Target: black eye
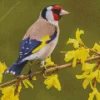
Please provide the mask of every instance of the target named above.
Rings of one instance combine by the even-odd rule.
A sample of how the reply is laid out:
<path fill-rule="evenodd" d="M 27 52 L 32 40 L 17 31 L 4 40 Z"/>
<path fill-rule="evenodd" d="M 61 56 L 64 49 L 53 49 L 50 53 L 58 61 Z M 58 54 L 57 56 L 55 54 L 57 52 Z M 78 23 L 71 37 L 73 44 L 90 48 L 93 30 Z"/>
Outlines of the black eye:
<path fill-rule="evenodd" d="M 60 14 L 60 10 L 55 9 L 52 10 L 54 14 L 55 12 L 58 16 Z"/>

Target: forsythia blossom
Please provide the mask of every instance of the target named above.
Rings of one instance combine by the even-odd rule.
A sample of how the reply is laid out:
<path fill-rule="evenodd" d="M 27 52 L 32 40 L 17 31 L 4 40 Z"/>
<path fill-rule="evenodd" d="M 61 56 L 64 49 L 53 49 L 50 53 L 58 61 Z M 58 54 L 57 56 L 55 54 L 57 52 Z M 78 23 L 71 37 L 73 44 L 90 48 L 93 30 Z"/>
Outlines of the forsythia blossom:
<path fill-rule="evenodd" d="M 90 53 L 89 49 L 87 49 L 85 48 L 83 43 L 80 37 L 82 33 L 83 35 L 84 33 L 84 31 L 82 30 L 77 29 L 76 34 L 76 39 L 72 39 L 70 37 L 69 39 L 67 43 L 67 44 L 72 43 L 75 49 L 76 50 L 68 51 L 65 56 L 65 61 L 67 62 L 73 59 L 72 66 L 73 67 L 77 66 L 76 65 L 76 61 L 79 60 L 80 60 L 83 65 L 84 63 L 89 56 L 89 51 Z"/>
<path fill-rule="evenodd" d="M 94 54 L 94 53 L 97 54 L 99 54 L 100 50 L 100 45 L 96 43 L 94 45 L 92 49 L 87 48 L 84 44 L 80 37 L 82 33 L 83 35 L 84 33 L 84 31 L 82 30 L 77 29 L 76 34 L 76 38 L 74 39 L 69 38 L 69 41 L 68 39 L 67 44 L 72 44 L 75 50 L 69 51 L 65 54 L 65 56 L 64 60 L 67 62 L 71 61 L 72 59 L 72 67 L 75 67 L 77 62 L 77 60 L 81 62 L 82 66 L 82 71 L 84 72 L 80 75 L 76 75 L 76 78 L 79 79 L 84 79 L 82 85 L 85 90 L 89 84 L 90 86 L 93 91 L 93 92 L 90 93 L 89 96 L 88 100 L 94 100 L 94 97 L 96 97 L 96 100 L 100 100 L 100 94 L 97 89 L 96 86 L 96 82 L 100 83 L 100 61 L 98 64 L 94 63 L 88 63 L 86 62 L 87 58 L 91 56 L 92 57 L 96 56 Z"/>
<path fill-rule="evenodd" d="M 93 50 L 95 50 L 99 52 L 100 52 L 100 45 L 96 43 L 95 43 L 93 47 Z"/>
<path fill-rule="evenodd" d="M 94 100 L 94 97 L 96 97 L 96 100 L 100 100 L 100 94 L 97 89 L 98 88 L 93 88 L 93 92 L 89 94 L 89 96 L 88 100 Z"/>
<path fill-rule="evenodd" d="M 83 44 L 83 43 L 80 37 L 81 34 L 84 34 L 84 31 L 83 30 L 79 30 L 79 27 L 76 32 L 76 39 L 71 39 L 70 37 L 67 43 L 67 44 L 72 43 L 74 47 L 75 48 L 79 48 L 79 44 Z"/>
<path fill-rule="evenodd" d="M 25 88 L 29 88 L 29 86 L 32 88 L 34 88 L 33 84 L 27 79 L 26 79 L 21 82 L 24 84 Z"/>
<path fill-rule="evenodd" d="M 7 68 L 8 67 L 4 64 L 0 62 L 0 82 L 1 84 L 2 80 L 3 75 L 2 75 Z"/>
<path fill-rule="evenodd" d="M 99 69 L 96 77 L 96 81 L 100 83 L 100 71 Z"/>
<path fill-rule="evenodd" d="M 18 88 L 18 92 L 15 96 L 15 89 L 16 87 L 12 85 L 12 86 L 7 87 L 3 88 L 0 89 L 2 91 L 3 97 L 2 95 L 1 100 L 19 100 L 19 94 L 21 90 L 21 89 L 22 88 L 20 84 Z"/>
<path fill-rule="evenodd" d="M 89 63 L 86 63 L 82 64 L 82 71 L 89 71 L 90 72 L 95 68 L 96 64 L 95 63 L 91 64 Z"/>
<path fill-rule="evenodd" d="M 52 74 L 51 76 L 47 76 L 44 82 L 44 84 L 46 84 L 48 89 L 52 87 L 53 86 L 59 91 L 61 91 L 61 86 L 59 81 L 58 76 L 57 74 Z"/>
<path fill-rule="evenodd" d="M 45 60 L 45 64 L 46 63 L 44 67 L 55 66 L 55 63 L 51 60 L 51 56 L 50 56 Z"/>
<path fill-rule="evenodd" d="M 76 63 L 77 59 L 81 61 L 82 65 L 84 63 L 87 58 L 88 56 L 89 58 L 89 50 L 84 48 L 85 47 L 80 47 L 79 49 L 70 51 L 66 53 L 65 58 L 66 63 L 67 62 L 73 59 L 73 60 L 72 66 L 75 67 L 76 65 Z"/>
<path fill-rule="evenodd" d="M 36 76 L 34 76 L 33 75 L 32 80 L 37 80 Z"/>
<path fill-rule="evenodd" d="M 81 75 L 76 75 L 76 78 L 79 79 L 84 79 L 83 84 L 82 85 L 84 89 L 86 89 L 88 85 L 92 82 L 92 80 L 98 76 L 98 72 L 99 70 L 98 69 L 93 72 L 93 71 L 88 72 L 90 71 L 86 71 Z"/>

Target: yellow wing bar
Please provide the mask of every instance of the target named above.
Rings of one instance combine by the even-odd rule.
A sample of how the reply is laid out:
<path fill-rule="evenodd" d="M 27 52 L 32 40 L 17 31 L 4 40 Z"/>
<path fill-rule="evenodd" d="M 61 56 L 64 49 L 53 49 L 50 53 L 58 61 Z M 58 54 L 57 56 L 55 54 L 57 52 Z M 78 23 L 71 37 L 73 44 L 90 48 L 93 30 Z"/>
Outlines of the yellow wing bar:
<path fill-rule="evenodd" d="M 34 53 L 38 51 L 44 47 L 46 46 L 46 41 L 50 40 L 50 36 L 48 35 L 47 35 L 43 37 L 41 41 L 42 42 L 41 45 L 40 45 L 31 52 Z"/>

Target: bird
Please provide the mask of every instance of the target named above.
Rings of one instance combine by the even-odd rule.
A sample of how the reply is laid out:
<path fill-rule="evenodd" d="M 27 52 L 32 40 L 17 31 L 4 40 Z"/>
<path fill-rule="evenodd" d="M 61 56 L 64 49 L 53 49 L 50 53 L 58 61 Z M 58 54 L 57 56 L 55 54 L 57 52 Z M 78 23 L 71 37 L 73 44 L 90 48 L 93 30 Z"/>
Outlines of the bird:
<path fill-rule="evenodd" d="M 20 44 L 19 55 L 18 59 L 13 63 L 11 67 L 6 70 L 6 73 L 9 73 L 16 76 L 20 75 L 25 65 L 30 61 L 38 59 L 40 60 L 42 66 L 44 66 L 44 60 L 50 56 L 55 48 L 58 42 L 59 36 L 59 20 L 60 20 L 62 16 L 70 14 L 69 13 L 69 12 L 63 9 L 62 6 L 56 4 L 54 5 L 46 6 L 42 11 L 41 9 L 40 14 L 36 21 L 32 24 L 26 32 L 23 38 L 22 39 Z"/>

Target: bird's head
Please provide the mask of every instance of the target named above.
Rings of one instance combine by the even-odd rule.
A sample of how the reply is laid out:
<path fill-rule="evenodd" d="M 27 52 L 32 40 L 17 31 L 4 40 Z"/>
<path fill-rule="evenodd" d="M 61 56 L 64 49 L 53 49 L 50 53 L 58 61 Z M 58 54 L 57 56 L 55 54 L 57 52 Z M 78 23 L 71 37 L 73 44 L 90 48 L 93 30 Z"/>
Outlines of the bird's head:
<path fill-rule="evenodd" d="M 41 12 L 41 16 L 48 21 L 53 22 L 51 23 L 58 22 L 62 16 L 69 14 L 69 12 L 64 10 L 61 6 L 57 5 L 50 5 L 52 6 L 48 6 L 44 8 Z"/>

